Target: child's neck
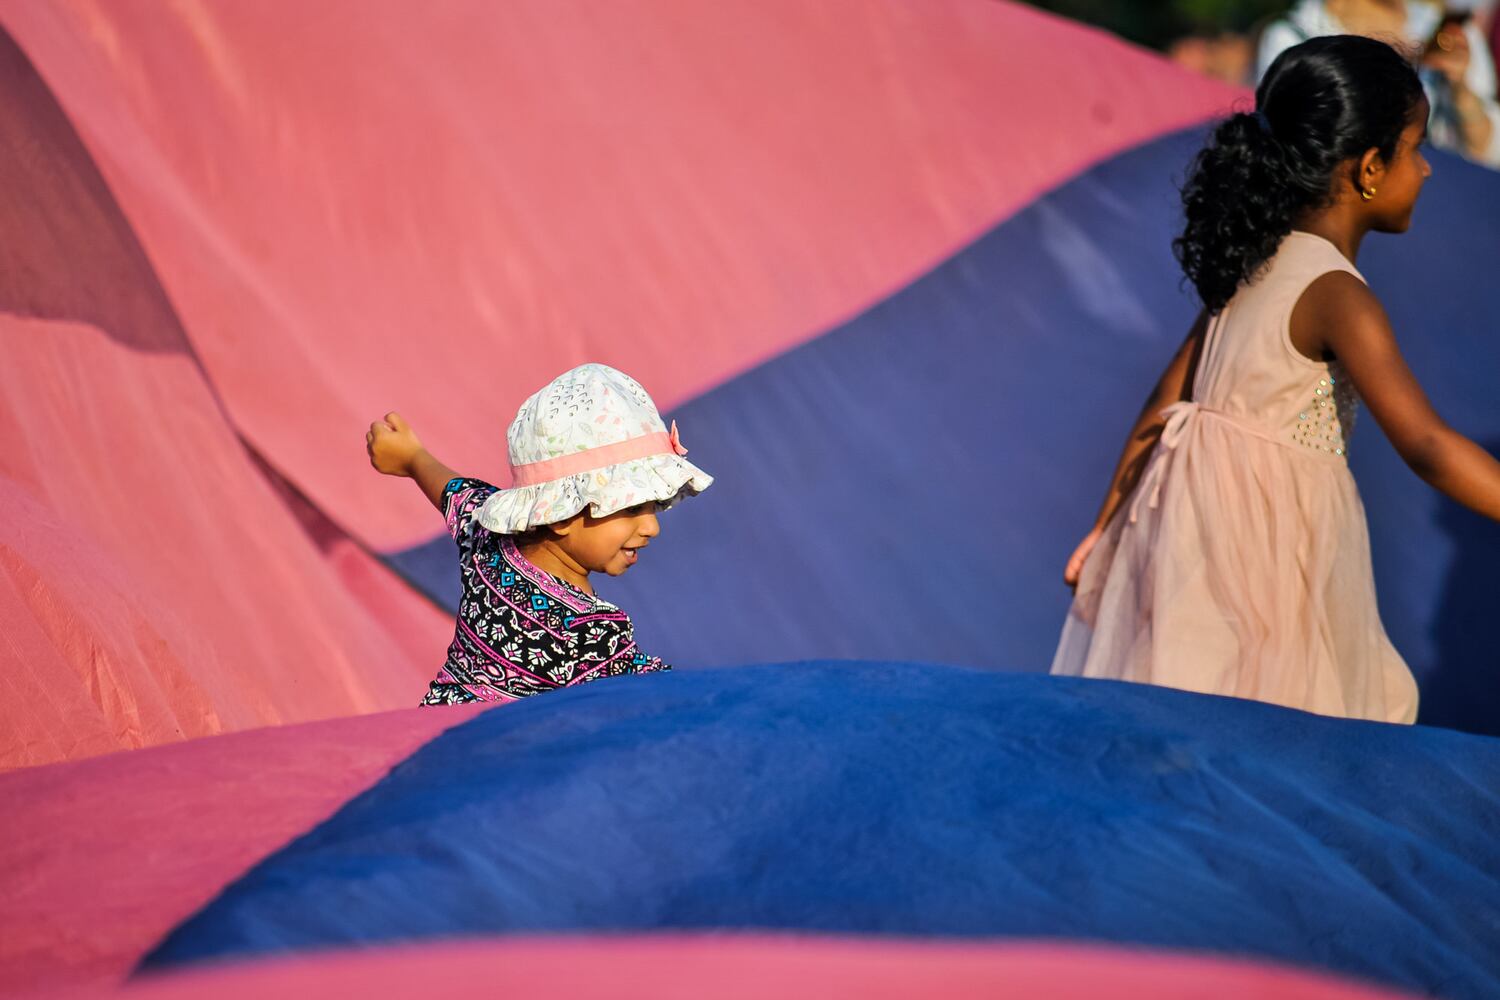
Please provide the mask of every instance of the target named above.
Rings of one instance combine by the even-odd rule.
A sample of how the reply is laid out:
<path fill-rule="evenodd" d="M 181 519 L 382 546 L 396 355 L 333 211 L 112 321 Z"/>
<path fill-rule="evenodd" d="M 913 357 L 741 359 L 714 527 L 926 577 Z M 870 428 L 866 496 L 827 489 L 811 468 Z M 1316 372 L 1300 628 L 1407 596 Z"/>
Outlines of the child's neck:
<path fill-rule="evenodd" d="M 1294 222 L 1294 229 L 1321 237 L 1334 245 L 1351 264 L 1356 263 L 1362 240 L 1368 231 L 1368 226 L 1348 217 L 1347 213 L 1337 207 L 1305 214 Z"/>
<path fill-rule="evenodd" d="M 553 538 L 544 538 L 540 540 L 518 544 L 522 556 L 543 571 L 571 585 L 589 596 L 595 596 L 589 580 L 589 572 L 559 547 Z"/>

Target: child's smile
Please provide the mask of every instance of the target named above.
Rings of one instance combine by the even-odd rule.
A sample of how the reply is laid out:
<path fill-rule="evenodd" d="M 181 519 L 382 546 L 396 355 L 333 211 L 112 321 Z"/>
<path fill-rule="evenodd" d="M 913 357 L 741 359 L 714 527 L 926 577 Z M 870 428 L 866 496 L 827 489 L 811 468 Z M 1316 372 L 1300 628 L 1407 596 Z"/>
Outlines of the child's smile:
<path fill-rule="evenodd" d="M 640 559 L 640 553 L 660 531 L 655 505 L 654 501 L 598 518 L 583 512 L 569 520 L 549 527 L 545 538 L 535 545 L 522 545 L 522 552 L 536 564 L 587 593 L 593 594 L 587 578 L 590 573 L 602 573 L 613 576 L 623 575 Z"/>

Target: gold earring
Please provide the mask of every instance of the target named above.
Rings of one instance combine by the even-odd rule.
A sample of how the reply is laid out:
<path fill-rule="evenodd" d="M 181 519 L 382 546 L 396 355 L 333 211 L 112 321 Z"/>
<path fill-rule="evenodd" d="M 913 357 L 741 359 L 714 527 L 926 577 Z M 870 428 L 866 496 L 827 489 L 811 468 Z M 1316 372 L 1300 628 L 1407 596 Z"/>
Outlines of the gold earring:
<path fill-rule="evenodd" d="M 1377 189 L 1372 188 L 1367 191 L 1362 189 L 1360 193 L 1362 199 L 1367 202 L 1372 201 L 1377 192 Z"/>

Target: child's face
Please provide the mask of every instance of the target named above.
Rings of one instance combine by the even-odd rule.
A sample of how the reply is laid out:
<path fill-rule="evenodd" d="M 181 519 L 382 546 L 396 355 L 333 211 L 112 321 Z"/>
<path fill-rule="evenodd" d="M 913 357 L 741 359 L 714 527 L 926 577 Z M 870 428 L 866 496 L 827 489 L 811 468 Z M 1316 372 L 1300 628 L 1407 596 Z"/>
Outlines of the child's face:
<path fill-rule="evenodd" d="M 638 550 L 645 547 L 660 531 L 655 502 L 626 509 L 599 519 L 586 512 L 553 528 L 557 545 L 576 563 L 587 572 L 597 572 L 615 576 L 624 574 L 638 560 Z"/>
<path fill-rule="evenodd" d="M 1417 199 L 1426 180 L 1431 174 L 1431 169 L 1423 153 L 1422 144 L 1426 137 L 1429 108 L 1426 100 L 1420 100 L 1408 125 L 1401 135 L 1392 158 L 1385 166 L 1384 175 L 1379 178 L 1378 196 L 1373 203 L 1380 210 L 1373 227 L 1380 232 L 1398 233 L 1405 232 L 1409 227 Z"/>

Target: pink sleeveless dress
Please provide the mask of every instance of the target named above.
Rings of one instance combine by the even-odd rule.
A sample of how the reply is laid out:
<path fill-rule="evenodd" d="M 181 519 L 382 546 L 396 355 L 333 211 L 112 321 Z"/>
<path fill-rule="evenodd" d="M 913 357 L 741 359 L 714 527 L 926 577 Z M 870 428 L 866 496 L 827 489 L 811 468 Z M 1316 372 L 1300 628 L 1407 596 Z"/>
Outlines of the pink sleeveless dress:
<path fill-rule="evenodd" d="M 1190 401 L 1167 408 L 1167 423 L 1137 485 L 1087 560 L 1052 666 L 1055 674 L 1117 679 L 1259 700 L 1327 715 L 1409 723 L 1417 716 L 1417 689 L 1410 670 L 1389 641 L 1378 614 L 1365 513 L 1346 459 L 1358 400 L 1339 365 L 1314 362 L 1297 352 L 1289 337 L 1289 316 L 1304 291 L 1317 277 L 1336 270 L 1362 277 L 1332 244 L 1312 234 L 1292 232 L 1259 278 L 1245 285 L 1210 323 Z"/>

